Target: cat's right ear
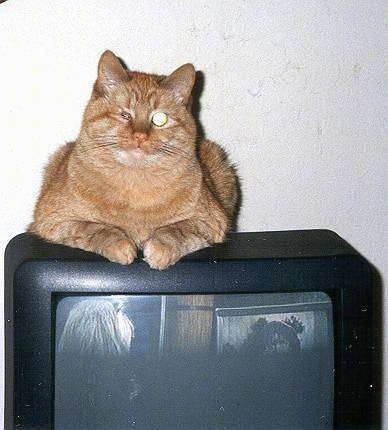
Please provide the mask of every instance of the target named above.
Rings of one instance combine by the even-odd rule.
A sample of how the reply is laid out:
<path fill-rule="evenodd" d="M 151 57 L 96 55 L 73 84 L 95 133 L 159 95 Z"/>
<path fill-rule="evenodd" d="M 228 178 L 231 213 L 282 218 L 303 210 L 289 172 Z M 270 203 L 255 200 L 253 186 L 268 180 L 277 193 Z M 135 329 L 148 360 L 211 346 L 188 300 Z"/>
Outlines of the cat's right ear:
<path fill-rule="evenodd" d="M 112 51 L 106 50 L 101 56 L 98 65 L 98 75 L 96 83 L 96 89 L 101 95 L 108 96 L 116 89 L 118 85 L 128 80 L 128 75 L 126 71 L 122 65 L 119 60 Z"/>

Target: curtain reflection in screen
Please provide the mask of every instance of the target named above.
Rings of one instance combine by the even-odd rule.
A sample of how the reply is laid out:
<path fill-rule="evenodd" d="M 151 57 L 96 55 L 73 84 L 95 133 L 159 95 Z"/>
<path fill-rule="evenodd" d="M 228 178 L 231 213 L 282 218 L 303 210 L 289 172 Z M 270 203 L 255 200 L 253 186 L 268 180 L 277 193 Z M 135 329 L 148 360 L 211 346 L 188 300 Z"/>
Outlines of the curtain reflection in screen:
<path fill-rule="evenodd" d="M 141 391 L 131 364 L 132 360 L 130 355 L 131 343 L 134 336 L 134 326 L 132 322 L 121 310 L 120 302 L 114 302 L 98 298 L 93 298 L 81 301 L 73 306 L 69 313 L 57 348 L 56 399 L 56 405 L 55 428 L 59 430 L 86 430 L 127 429 L 135 426 L 137 420 L 136 403 Z"/>
<path fill-rule="evenodd" d="M 124 353 L 129 352 L 134 332 L 134 328 L 132 323 L 129 318 L 122 313 L 119 302 L 115 306 L 110 301 L 99 299 L 90 299 L 79 302 L 70 312 L 66 323 L 59 344 L 59 352 L 71 352 L 85 354 L 98 354 L 118 355 Z"/>

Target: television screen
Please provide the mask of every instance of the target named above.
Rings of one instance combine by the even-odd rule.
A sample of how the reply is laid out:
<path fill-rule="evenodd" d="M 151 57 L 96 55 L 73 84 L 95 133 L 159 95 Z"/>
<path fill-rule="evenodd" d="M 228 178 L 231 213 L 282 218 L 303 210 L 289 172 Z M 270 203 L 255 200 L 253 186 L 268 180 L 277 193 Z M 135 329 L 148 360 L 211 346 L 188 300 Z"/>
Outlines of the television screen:
<path fill-rule="evenodd" d="M 316 430 L 333 429 L 334 365 L 333 311 L 331 298 L 322 291 L 241 294 L 141 295 L 62 295 L 57 297 L 54 311 L 55 319 L 55 430 L 153 429 L 208 430 Z"/>

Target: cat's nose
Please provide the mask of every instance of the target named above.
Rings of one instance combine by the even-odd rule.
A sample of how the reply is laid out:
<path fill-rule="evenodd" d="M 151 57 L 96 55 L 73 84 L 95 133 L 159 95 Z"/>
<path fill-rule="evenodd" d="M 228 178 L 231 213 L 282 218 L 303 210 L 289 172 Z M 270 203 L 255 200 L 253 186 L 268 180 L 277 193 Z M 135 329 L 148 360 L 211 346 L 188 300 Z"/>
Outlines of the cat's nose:
<path fill-rule="evenodd" d="M 135 132 L 133 135 L 135 141 L 138 145 L 139 147 L 147 138 L 147 134 L 143 132 Z"/>

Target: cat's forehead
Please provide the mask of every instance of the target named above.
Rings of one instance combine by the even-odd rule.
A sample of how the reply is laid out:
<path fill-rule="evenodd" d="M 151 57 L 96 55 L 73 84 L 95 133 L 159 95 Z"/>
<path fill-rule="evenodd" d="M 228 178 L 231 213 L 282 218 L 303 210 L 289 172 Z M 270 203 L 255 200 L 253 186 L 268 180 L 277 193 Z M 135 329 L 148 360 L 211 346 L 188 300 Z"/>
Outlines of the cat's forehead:
<path fill-rule="evenodd" d="M 147 74 L 139 72 L 129 72 L 130 80 L 125 84 L 132 98 L 134 98 L 138 102 L 147 102 L 151 98 L 158 97 L 162 96 L 165 91 L 161 84 L 165 76 Z"/>

